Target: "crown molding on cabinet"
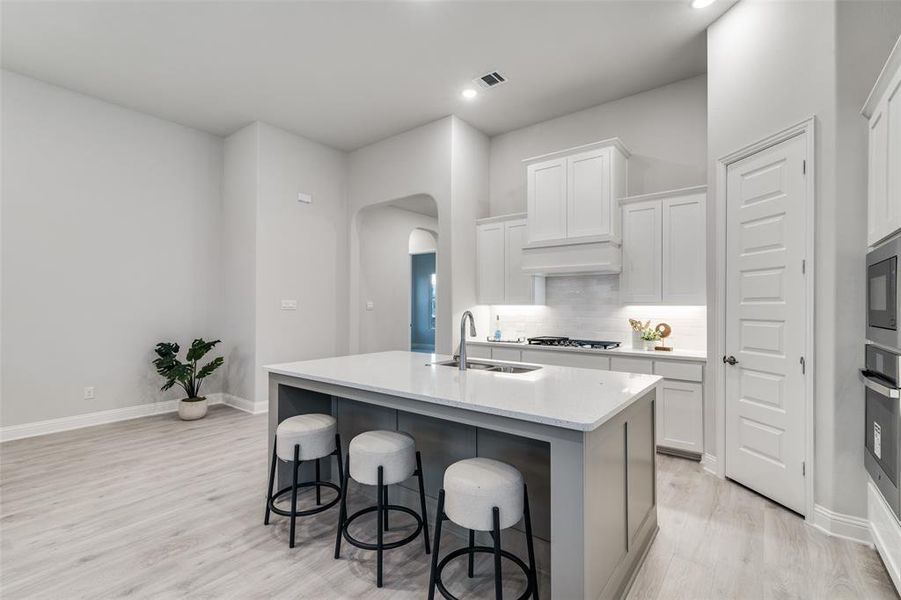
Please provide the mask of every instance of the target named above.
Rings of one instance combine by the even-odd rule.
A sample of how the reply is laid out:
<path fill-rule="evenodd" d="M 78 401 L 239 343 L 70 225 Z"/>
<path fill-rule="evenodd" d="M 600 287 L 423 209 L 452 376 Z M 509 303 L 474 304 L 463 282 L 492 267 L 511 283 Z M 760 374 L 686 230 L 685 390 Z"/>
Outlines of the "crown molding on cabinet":
<path fill-rule="evenodd" d="M 893 75 L 901 69 L 901 36 L 899 36 L 874 85 L 864 105 L 861 110 L 861 114 L 869 119 L 873 113 L 888 87 L 891 82 Z"/>
<path fill-rule="evenodd" d="M 645 194 L 625 197 L 618 200 L 620 205 L 631 203 L 658 199 L 671 198 L 701 193 L 706 193 L 707 185 L 699 185 L 690 187 L 649 193 Z"/>
<path fill-rule="evenodd" d="M 616 148 L 627 158 L 631 157 L 631 152 L 625 144 L 617 137 L 607 139 L 587 144 L 569 148 L 557 151 L 524 159 L 522 163 L 527 164 L 569 155 L 578 152 L 589 151 L 598 148 L 608 147 L 612 146 Z"/>

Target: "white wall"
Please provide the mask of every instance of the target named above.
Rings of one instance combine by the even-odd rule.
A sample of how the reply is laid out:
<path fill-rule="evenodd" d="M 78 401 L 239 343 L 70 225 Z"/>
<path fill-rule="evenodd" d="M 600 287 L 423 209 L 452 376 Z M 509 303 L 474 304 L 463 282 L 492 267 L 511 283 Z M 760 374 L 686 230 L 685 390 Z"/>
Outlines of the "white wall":
<path fill-rule="evenodd" d="M 359 238 L 356 214 L 367 206 L 423 194 L 432 197 L 438 208 L 438 237 L 437 270 L 438 286 L 436 304 L 436 351 L 449 352 L 452 345 L 452 328 L 446 325 L 451 322 L 452 290 L 454 283 L 451 279 L 451 116 L 349 153 L 350 272 L 350 299 L 361 299 L 360 289 Z M 349 311 L 350 327 L 350 353 L 360 352 L 360 306 L 352 306 Z"/>
<path fill-rule="evenodd" d="M 229 136 L 224 145 L 222 256 L 223 272 L 223 291 L 221 302 L 224 311 L 222 327 L 226 345 L 225 379 L 223 391 L 243 399 L 251 400 L 254 396 L 256 353 L 256 203 L 258 180 L 258 125 L 252 124 Z"/>
<path fill-rule="evenodd" d="M 229 303 L 229 319 L 241 321 L 235 325 L 240 343 L 241 368 L 229 382 L 228 392 L 262 405 L 268 399 L 268 377 L 261 367 L 266 364 L 339 355 L 347 352 L 347 243 L 346 154 L 263 123 L 255 123 L 229 137 L 226 143 L 226 232 L 235 237 L 227 272 L 226 294 L 235 294 L 236 300 Z M 281 311 L 282 300 L 297 300 L 297 311 Z M 312 205 L 298 202 L 298 192 L 313 194 Z"/>
<path fill-rule="evenodd" d="M 493 137 L 490 146 L 490 215 L 497 215 L 526 211 L 523 159 L 612 137 L 620 137 L 633 153 L 629 166 L 629 193 L 633 195 L 704 184 L 706 175 L 707 119 L 706 77 L 698 76 Z"/>
<path fill-rule="evenodd" d="M 434 228 L 430 230 L 420 229 L 414 229 L 410 234 L 408 244 L 408 251 L 410 255 L 417 254 L 432 253 L 437 252 L 437 220 L 435 220 Z"/>
<path fill-rule="evenodd" d="M 419 231 L 430 241 L 434 252 L 435 239 L 425 231 L 437 231 L 439 221 L 435 218 L 390 206 L 372 206 L 359 212 L 357 218 L 357 229 L 359 237 L 359 297 L 354 299 L 353 305 L 358 307 L 360 330 L 359 334 L 360 352 L 375 352 L 389 350 L 410 350 L 411 271 L 410 242 L 412 232 Z M 365 307 L 367 301 L 373 301 L 373 309 L 368 311 Z"/>
<path fill-rule="evenodd" d="M 224 336 L 218 325 L 222 284 L 220 256 L 222 139 L 3 70 L 2 209 L 2 397 L 0 424 L 7 426 L 141 404 L 179 396 L 175 390 L 165 394 L 158 391 L 161 381 L 150 364 L 155 343 L 171 339 L 186 345 L 194 336 L 210 338 Z M 83 401 L 83 387 L 96 387 L 96 399 Z M 203 392 L 218 392 L 219 383 L 211 380 Z"/>
<path fill-rule="evenodd" d="M 865 251 L 865 122 L 857 113 L 901 27 L 901 3 L 813 2 L 741 2 L 735 6 L 708 29 L 708 135 L 709 149 L 708 184 L 711 195 L 707 222 L 715 224 L 717 212 L 723 210 L 723 199 L 715 197 L 715 159 L 812 116 L 816 115 L 816 297 L 815 460 L 816 502 L 836 512 L 860 516 L 866 515 L 863 461 L 863 396 L 856 372 L 863 358 L 863 270 Z M 713 394 L 706 394 L 705 433 L 709 452 L 721 454 L 714 444 Z M 708 303 L 711 308 L 708 339 L 711 349 L 716 339 L 713 290 L 718 286 L 710 285 Z M 721 265 L 711 262 L 709 276 L 715 278 Z M 712 228 L 708 247 L 715 248 Z"/>

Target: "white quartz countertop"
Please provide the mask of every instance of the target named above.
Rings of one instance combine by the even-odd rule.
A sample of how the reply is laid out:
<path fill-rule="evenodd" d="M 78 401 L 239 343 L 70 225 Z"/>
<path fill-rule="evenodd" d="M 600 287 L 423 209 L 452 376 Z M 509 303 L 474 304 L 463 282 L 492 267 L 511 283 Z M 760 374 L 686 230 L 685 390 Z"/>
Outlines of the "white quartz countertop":
<path fill-rule="evenodd" d="M 583 348 L 531 345 L 526 342 L 497 342 L 472 339 L 467 341 L 467 345 L 473 345 L 547 351 L 583 353 L 614 356 L 631 356 L 659 360 L 684 360 L 702 362 L 708 360 L 706 351 L 681 349 L 675 348 L 670 351 L 659 351 L 639 349 L 628 347 L 621 347 L 608 350 Z"/>
<path fill-rule="evenodd" d="M 392 351 L 269 365 L 264 367 L 268 372 L 464 409 L 581 431 L 594 430 L 626 408 L 663 379 L 659 376 L 544 365 L 540 369 L 526 373 L 512 374 L 469 370 L 461 372 L 458 368 L 430 364 L 451 358 L 444 355 Z"/>

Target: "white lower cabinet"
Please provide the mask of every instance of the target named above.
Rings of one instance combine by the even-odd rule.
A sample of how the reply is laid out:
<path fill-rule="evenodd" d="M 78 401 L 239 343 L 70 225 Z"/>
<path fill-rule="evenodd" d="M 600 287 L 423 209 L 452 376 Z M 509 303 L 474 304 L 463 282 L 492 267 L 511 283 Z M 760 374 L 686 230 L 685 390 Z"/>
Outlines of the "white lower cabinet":
<path fill-rule="evenodd" d="M 610 363 L 610 370 L 624 372 L 633 373 L 652 374 L 653 368 L 653 363 L 650 359 L 626 357 L 612 357 Z"/>
<path fill-rule="evenodd" d="M 513 348 L 495 347 L 491 349 L 491 359 L 518 362 L 522 362 L 522 354 L 520 350 Z"/>
<path fill-rule="evenodd" d="M 610 359 L 605 356 L 593 355 L 585 353 L 562 352 L 539 350 L 522 350 L 522 362 L 552 365 L 603 370 L 610 370 Z"/>
<path fill-rule="evenodd" d="M 703 451 L 703 417 L 702 413 L 703 401 L 702 384 L 665 379 L 659 388 L 659 394 L 656 400 L 656 438 L 658 447 L 668 448 L 700 455 Z"/>
<path fill-rule="evenodd" d="M 470 345 L 468 344 L 466 349 L 467 353 L 467 358 L 470 359 L 477 358 L 488 359 L 492 359 L 492 348 L 487 346 L 479 345 Z"/>

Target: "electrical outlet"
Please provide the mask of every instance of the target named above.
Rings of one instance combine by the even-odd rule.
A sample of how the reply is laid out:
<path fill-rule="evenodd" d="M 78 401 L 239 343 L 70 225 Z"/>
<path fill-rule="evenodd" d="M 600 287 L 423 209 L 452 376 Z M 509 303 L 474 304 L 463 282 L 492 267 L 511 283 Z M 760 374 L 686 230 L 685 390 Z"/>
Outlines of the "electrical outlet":
<path fill-rule="evenodd" d="M 303 193 L 298 193 L 298 201 L 302 203 L 311 204 L 313 201 L 312 196 L 311 194 Z"/>
<path fill-rule="evenodd" d="M 370 311 L 374 310 L 374 302 L 370 300 L 365 302 L 365 309 L 366 311 Z"/>
<path fill-rule="evenodd" d="M 94 386 L 88 386 L 83 389 L 83 396 L 85 400 L 91 400 L 95 399 L 95 390 Z"/>
<path fill-rule="evenodd" d="M 297 300 L 281 300 L 281 310 L 290 310 L 292 311 L 297 310 L 298 306 Z"/>

